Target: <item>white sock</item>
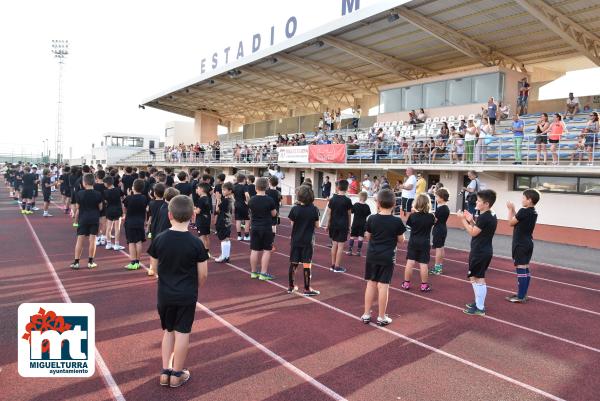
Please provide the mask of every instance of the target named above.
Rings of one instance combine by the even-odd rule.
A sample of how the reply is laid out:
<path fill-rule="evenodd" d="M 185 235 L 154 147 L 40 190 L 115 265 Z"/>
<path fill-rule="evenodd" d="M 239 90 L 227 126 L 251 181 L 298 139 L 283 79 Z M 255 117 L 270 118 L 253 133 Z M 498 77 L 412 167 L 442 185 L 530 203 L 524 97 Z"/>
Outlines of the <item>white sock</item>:
<path fill-rule="evenodd" d="M 229 258 L 230 257 L 231 243 L 230 241 L 225 241 L 221 243 L 222 245 L 222 254 L 225 258 Z"/>
<path fill-rule="evenodd" d="M 477 308 L 481 310 L 484 310 L 485 300 L 487 292 L 487 287 L 485 283 L 481 284 L 477 283 L 474 283 L 475 299 Z"/>

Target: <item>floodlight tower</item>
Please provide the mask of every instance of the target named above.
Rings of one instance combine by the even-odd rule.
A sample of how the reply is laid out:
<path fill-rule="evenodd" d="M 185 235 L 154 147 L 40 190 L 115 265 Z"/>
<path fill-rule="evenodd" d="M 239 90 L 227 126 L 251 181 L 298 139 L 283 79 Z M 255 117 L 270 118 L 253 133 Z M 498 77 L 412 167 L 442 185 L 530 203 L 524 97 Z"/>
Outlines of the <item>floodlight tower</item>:
<path fill-rule="evenodd" d="M 57 116 L 57 127 L 55 143 L 56 160 L 59 164 L 62 160 L 62 149 L 63 145 L 62 130 L 62 88 L 63 68 L 66 56 L 68 55 L 68 40 L 52 40 L 52 52 L 57 60 L 59 65 L 58 86 Z"/>

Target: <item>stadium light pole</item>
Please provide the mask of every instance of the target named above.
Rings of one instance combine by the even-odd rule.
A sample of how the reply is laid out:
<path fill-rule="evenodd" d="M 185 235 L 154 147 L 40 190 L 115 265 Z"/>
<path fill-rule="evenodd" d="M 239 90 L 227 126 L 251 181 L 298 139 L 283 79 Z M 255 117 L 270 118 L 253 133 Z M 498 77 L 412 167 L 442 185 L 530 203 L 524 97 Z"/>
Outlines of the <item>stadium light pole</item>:
<path fill-rule="evenodd" d="M 58 86 L 57 115 L 57 127 L 55 143 L 56 161 L 59 164 L 62 160 L 62 147 L 63 143 L 62 134 L 62 90 L 63 68 L 66 56 L 69 54 L 68 49 L 68 40 L 52 40 L 52 52 L 57 60 L 59 65 Z"/>

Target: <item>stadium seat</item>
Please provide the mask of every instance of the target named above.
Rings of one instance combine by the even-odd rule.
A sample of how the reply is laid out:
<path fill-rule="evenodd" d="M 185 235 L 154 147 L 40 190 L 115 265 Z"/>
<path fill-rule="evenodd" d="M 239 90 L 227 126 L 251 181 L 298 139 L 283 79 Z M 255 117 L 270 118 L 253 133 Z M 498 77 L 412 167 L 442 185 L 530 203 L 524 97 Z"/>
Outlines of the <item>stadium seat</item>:
<path fill-rule="evenodd" d="M 448 120 L 446 121 L 450 122 L 454 122 L 456 118 L 454 117 L 456 116 L 450 115 L 452 116 L 448 116 Z"/>
<path fill-rule="evenodd" d="M 425 121 L 426 124 L 428 124 L 432 122 L 432 118 L 430 117 L 428 117 Z"/>
<path fill-rule="evenodd" d="M 459 115 L 457 118 L 458 121 L 460 122 L 460 121 L 465 119 L 465 116 L 463 115 Z"/>
<path fill-rule="evenodd" d="M 432 121 L 434 123 L 436 123 L 440 121 L 440 118 L 438 117 L 434 117 Z"/>
<path fill-rule="evenodd" d="M 447 117 L 446 116 L 442 116 L 439 121 L 441 122 L 445 122 L 447 121 Z"/>

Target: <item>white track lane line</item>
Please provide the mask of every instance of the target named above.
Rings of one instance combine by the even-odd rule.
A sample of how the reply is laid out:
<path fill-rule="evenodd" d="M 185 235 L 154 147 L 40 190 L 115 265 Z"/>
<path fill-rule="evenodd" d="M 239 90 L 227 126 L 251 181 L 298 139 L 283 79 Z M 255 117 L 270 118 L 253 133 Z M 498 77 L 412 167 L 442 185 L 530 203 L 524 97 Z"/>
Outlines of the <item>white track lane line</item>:
<path fill-rule="evenodd" d="M 26 222 L 30 232 L 39 250 L 42 254 L 46 265 L 53 279 L 61 294 L 62 298 L 65 303 L 72 303 L 70 298 L 60 279 L 57 274 L 55 269 L 46 252 L 39 238 L 35 232 L 27 216 L 23 216 Z M 95 347 L 96 359 L 96 363 L 100 371 L 101 376 L 104 381 L 106 386 L 112 394 L 116 401 L 125 401 L 125 398 L 120 390 L 99 351 L 97 347 Z"/>
<path fill-rule="evenodd" d="M 215 319 L 230 330 L 254 346 L 287 369 L 301 378 L 325 394 L 337 401 L 347 401 L 344 397 L 334 391 L 308 374 L 269 349 L 259 342 L 245 333 L 198 301 L 196 304 L 197 308 L 203 311 Z M 142 267 L 148 272 L 148 267 L 144 264 L 140 263 L 141 268 Z M 127 253 L 120 249 L 120 252 L 127 257 L 130 257 Z"/>

